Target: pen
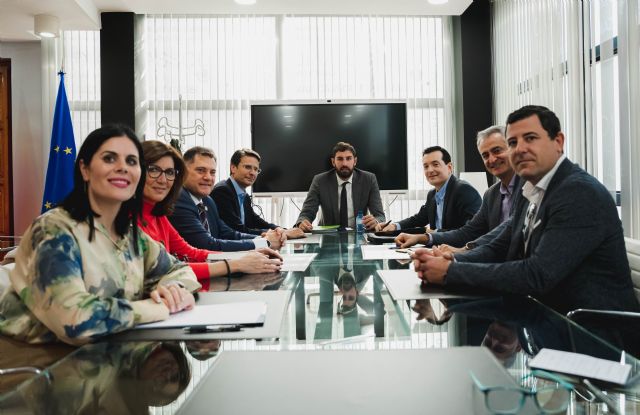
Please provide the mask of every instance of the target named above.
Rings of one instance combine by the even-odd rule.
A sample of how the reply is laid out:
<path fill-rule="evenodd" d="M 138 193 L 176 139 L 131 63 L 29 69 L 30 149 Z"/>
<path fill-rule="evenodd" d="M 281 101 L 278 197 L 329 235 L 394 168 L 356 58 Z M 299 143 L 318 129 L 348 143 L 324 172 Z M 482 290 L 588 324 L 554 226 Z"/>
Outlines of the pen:
<path fill-rule="evenodd" d="M 201 325 L 197 326 L 184 327 L 185 334 L 215 333 L 237 332 L 242 330 L 242 327 L 240 325 L 214 326 Z"/>
<path fill-rule="evenodd" d="M 381 229 L 380 227 L 381 231 L 387 226 L 391 223 L 392 220 L 389 220 L 389 221 L 382 225 Z"/>

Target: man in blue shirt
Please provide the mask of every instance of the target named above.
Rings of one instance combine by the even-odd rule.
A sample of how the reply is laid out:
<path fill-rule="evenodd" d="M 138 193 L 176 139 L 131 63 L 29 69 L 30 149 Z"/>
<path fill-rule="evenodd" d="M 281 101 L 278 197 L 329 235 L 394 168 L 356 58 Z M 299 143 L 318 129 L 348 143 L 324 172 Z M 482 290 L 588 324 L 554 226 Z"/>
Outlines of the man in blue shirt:
<path fill-rule="evenodd" d="M 440 231 L 460 228 L 475 215 L 481 204 L 481 198 L 477 191 L 469 184 L 456 178 L 453 174 L 453 168 L 450 155 L 447 150 L 439 146 L 435 146 L 424 149 L 423 154 L 423 166 L 426 179 L 434 188 L 428 194 L 426 202 L 417 214 L 398 222 L 389 224 L 382 231 L 392 231 L 429 225 L 429 231 Z"/>
<path fill-rule="evenodd" d="M 397 244 L 404 248 L 420 243 L 430 246 L 446 244 L 448 249 L 455 252 L 460 250 L 469 249 L 480 244 L 488 242 L 491 238 L 483 236 L 507 220 L 510 216 L 512 207 L 520 191 L 519 179 L 509 161 L 509 153 L 503 127 L 499 126 L 492 126 L 477 133 L 477 148 L 484 162 L 486 170 L 500 180 L 485 192 L 480 210 L 470 221 L 461 228 L 445 232 L 438 232 L 426 234 L 413 234 L 401 233 L 395 240 Z"/>
<path fill-rule="evenodd" d="M 245 190 L 253 185 L 261 171 L 260 166 L 261 156 L 253 150 L 244 148 L 235 151 L 231 158 L 230 165 L 230 177 L 225 181 L 221 181 L 215 185 L 211 195 L 218 208 L 221 219 L 230 227 L 237 231 L 250 234 L 260 235 L 269 230 L 280 230 L 279 226 L 268 222 L 255 212 L 251 195 Z M 304 237 L 303 231 L 297 228 L 284 231 L 289 239 Z"/>

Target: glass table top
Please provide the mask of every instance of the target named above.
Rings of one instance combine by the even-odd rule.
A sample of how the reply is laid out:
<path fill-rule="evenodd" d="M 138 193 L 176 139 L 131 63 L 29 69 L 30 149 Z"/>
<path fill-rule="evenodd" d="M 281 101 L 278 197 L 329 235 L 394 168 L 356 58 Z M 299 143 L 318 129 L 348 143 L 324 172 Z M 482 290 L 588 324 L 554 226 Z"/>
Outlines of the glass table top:
<path fill-rule="evenodd" d="M 387 269 L 405 269 L 410 267 L 409 261 L 387 260 L 363 260 L 360 246 L 366 243 L 362 235 L 351 233 L 322 234 L 320 244 L 301 244 L 291 240 L 283 249 L 283 253 L 315 253 L 316 257 L 306 271 L 263 275 L 240 275 L 233 278 L 230 290 L 288 290 L 292 293 L 279 338 L 258 340 L 211 340 L 176 342 L 115 342 L 108 339 L 76 349 L 63 345 L 31 346 L 0 337 L 0 368 L 20 366 L 37 366 L 47 370 L 37 375 L 27 373 L 0 376 L 0 413 L 154 413 L 169 414 L 178 411 L 219 357 L 227 351 L 340 350 L 380 350 L 448 348 L 460 346 L 486 346 L 514 378 L 521 379 L 529 372 L 527 364 L 543 347 L 586 354 L 631 365 L 633 382 L 623 389 L 610 385 L 598 384 L 601 388 L 609 391 L 624 414 L 640 412 L 640 362 L 633 356 L 640 356 L 640 324 L 634 319 L 582 319 L 578 325 L 533 299 L 526 297 L 487 296 L 483 297 L 402 301 L 394 300 L 376 271 Z M 603 404 L 581 387 L 572 394 L 569 413 L 605 413 Z M 209 291 L 223 291 L 226 287 L 226 278 L 211 280 Z"/>

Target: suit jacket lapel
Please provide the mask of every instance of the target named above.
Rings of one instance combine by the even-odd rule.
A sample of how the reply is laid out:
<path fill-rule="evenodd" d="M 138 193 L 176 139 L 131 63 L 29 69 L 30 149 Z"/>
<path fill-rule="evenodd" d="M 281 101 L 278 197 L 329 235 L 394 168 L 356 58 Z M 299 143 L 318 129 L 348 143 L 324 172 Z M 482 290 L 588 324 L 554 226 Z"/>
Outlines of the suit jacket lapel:
<path fill-rule="evenodd" d="M 531 231 L 531 234 L 525 255 L 528 255 L 537 244 L 540 234 L 539 236 L 539 231 L 545 227 L 546 218 L 545 217 L 549 198 L 553 193 L 554 190 L 558 185 L 570 172 L 573 166 L 573 164 L 566 158 L 561 164 L 549 183 L 544 195 L 543 199 L 537 211 L 533 226 L 538 223 Z"/>
<path fill-rule="evenodd" d="M 362 194 L 364 186 L 362 184 L 362 176 L 358 170 L 354 169 L 351 189 L 352 191 L 352 202 L 354 210 L 355 210 L 354 215 L 359 211 L 362 204 L 359 202 L 363 199 Z M 363 214 L 367 214 L 364 211 Z"/>
<path fill-rule="evenodd" d="M 426 206 L 427 212 L 428 222 L 431 228 L 431 229 L 435 229 L 436 206 L 435 195 L 435 189 L 431 189 L 427 196 Z"/>
<path fill-rule="evenodd" d="M 239 202 L 235 188 L 230 178 L 229 177 L 226 181 L 226 184 L 231 191 L 233 196 L 235 206 L 238 208 L 240 208 Z M 247 197 L 248 196 L 245 196 L 245 201 Z"/>
<path fill-rule="evenodd" d="M 456 191 L 458 185 L 458 181 L 456 177 L 452 174 L 449 179 L 445 195 L 443 207 L 443 216 L 441 219 L 442 229 L 448 229 L 448 222 L 447 218 L 449 217 L 448 211 L 450 210 L 450 202 L 453 197 L 453 195 Z M 435 202 L 435 195 L 434 200 Z M 435 214 L 434 219 L 435 221 Z"/>
<path fill-rule="evenodd" d="M 339 220 L 338 195 L 337 197 L 338 188 L 335 170 L 331 170 L 327 176 L 328 181 L 327 185 L 329 201 L 329 205 L 332 211 L 328 212 L 323 212 L 323 218 L 326 224 L 331 225 L 338 224 Z"/>

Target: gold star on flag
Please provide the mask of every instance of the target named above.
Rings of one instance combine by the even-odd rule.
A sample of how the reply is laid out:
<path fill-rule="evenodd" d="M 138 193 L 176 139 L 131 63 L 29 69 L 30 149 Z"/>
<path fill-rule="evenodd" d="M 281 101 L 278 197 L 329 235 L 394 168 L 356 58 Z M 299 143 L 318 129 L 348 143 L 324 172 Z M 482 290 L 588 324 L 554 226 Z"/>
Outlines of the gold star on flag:
<path fill-rule="evenodd" d="M 45 208 L 48 210 L 49 209 L 51 209 L 52 205 L 51 203 L 47 201 L 45 204 Z"/>
<path fill-rule="evenodd" d="M 72 153 L 72 149 L 68 147 L 67 146 L 64 150 L 64 151 L 66 154 L 70 154 Z"/>
<path fill-rule="evenodd" d="M 59 152 L 60 148 L 61 147 L 57 146 L 54 148 L 54 151 Z"/>

